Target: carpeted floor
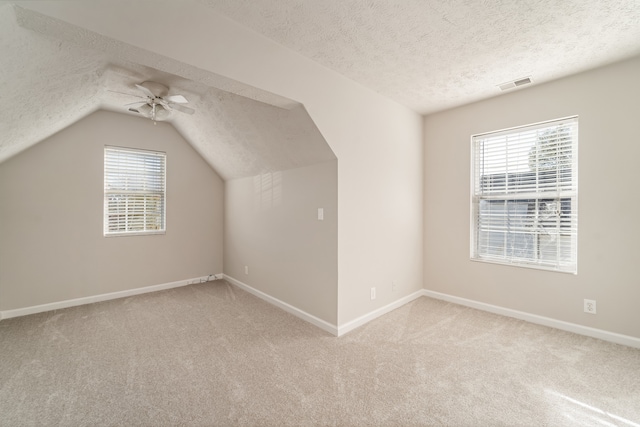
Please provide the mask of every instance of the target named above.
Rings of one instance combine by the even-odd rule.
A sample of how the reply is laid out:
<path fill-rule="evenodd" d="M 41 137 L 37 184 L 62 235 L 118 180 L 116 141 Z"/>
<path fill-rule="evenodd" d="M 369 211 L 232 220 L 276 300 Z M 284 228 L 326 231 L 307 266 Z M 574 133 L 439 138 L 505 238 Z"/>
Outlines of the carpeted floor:
<path fill-rule="evenodd" d="M 516 425 L 545 426 L 640 426 L 640 350 L 593 339 L 424 297 L 404 306 L 338 339 L 252 296 L 221 280 L 106 302 L 0 321 L 0 426 L 60 425 L 65 426 L 325 426 L 416 426 L 439 425 L 462 426 Z"/>

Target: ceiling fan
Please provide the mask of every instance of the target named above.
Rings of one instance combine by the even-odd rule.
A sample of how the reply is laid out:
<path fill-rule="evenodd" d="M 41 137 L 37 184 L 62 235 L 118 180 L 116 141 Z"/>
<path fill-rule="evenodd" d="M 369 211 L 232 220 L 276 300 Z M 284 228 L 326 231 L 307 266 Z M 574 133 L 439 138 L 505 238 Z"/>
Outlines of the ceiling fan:
<path fill-rule="evenodd" d="M 184 105 L 188 103 L 187 99 L 182 95 L 169 95 L 169 88 L 159 83 L 149 81 L 145 81 L 144 83 L 134 85 L 140 90 L 144 96 L 138 95 L 132 95 L 143 99 L 144 100 L 131 103 L 125 106 L 141 104 L 136 107 L 130 107 L 129 111 L 142 114 L 150 118 L 154 122 L 166 119 L 171 111 L 174 110 L 188 114 L 193 114 L 195 110 Z"/>

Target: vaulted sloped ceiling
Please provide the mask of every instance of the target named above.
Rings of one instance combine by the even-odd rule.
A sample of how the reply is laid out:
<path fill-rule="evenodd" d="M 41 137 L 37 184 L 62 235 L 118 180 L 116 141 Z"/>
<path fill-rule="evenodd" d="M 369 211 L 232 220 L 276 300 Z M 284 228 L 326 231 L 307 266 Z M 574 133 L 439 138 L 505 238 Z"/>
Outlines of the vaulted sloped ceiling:
<path fill-rule="evenodd" d="M 130 114 L 126 104 L 137 101 L 135 84 L 145 81 L 155 81 L 170 87 L 170 92 L 184 95 L 196 111 L 192 116 L 173 111 L 168 120 L 225 180 L 309 165 L 335 159 L 334 154 L 301 104 L 232 80 L 85 30 L 9 3 L 0 3 L 0 135 L 0 162 L 57 132 L 98 109 L 104 109 Z"/>

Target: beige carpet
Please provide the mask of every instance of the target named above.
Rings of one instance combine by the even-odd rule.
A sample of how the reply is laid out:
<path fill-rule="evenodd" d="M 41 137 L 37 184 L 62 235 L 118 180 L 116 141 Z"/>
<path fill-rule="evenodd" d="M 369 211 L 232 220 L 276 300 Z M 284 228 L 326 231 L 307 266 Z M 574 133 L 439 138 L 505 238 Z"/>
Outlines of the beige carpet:
<path fill-rule="evenodd" d="M 438 425 L 465 426 L 513 425 L 548 426 L 640 426 L 640 350 L 634 349 L 422 297 L 338 339 L 222 281 L 218 281 L 150 294 L 0 321 L 0 426 L 60 425 L 65 426 L 234 426 L 415 426 Z"/>

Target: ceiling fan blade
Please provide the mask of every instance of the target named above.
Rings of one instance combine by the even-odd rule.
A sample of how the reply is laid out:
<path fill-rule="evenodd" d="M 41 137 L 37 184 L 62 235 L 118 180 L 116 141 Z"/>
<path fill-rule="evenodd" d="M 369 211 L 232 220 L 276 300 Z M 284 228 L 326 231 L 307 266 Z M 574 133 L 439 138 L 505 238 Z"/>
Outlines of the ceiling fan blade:
<path fill-rule="evenodd" d="M 163 98 L 164 99 L 170 102 L 181 104 L 185 104 L 189 102 L 188 101 L 184 96 L 180 95 L 170 95 Z"/>
<path fill-rule="evenodd" d="M 156 98 L 156 95 L 147 88 L 141 85 L 137 84 L 134 85 L 140 90 L 148 97 L 154 99 L 152 98 Z"/>
<path fill-rule="evenodd" d="M 179 104 L 171 103 L 169 106 L 169 108 L 174 109 L 181 112 L 188 114 L 192 114 L 196 111 L 193 109 Z"/>
<path fill-rule="evenodd" d="M 125 106 L 135 105 L 139 104 L 141 105 L 147 103 L 146 99 L 145 101 L 138 101 L 126 104 L 123 105 Z"/>

